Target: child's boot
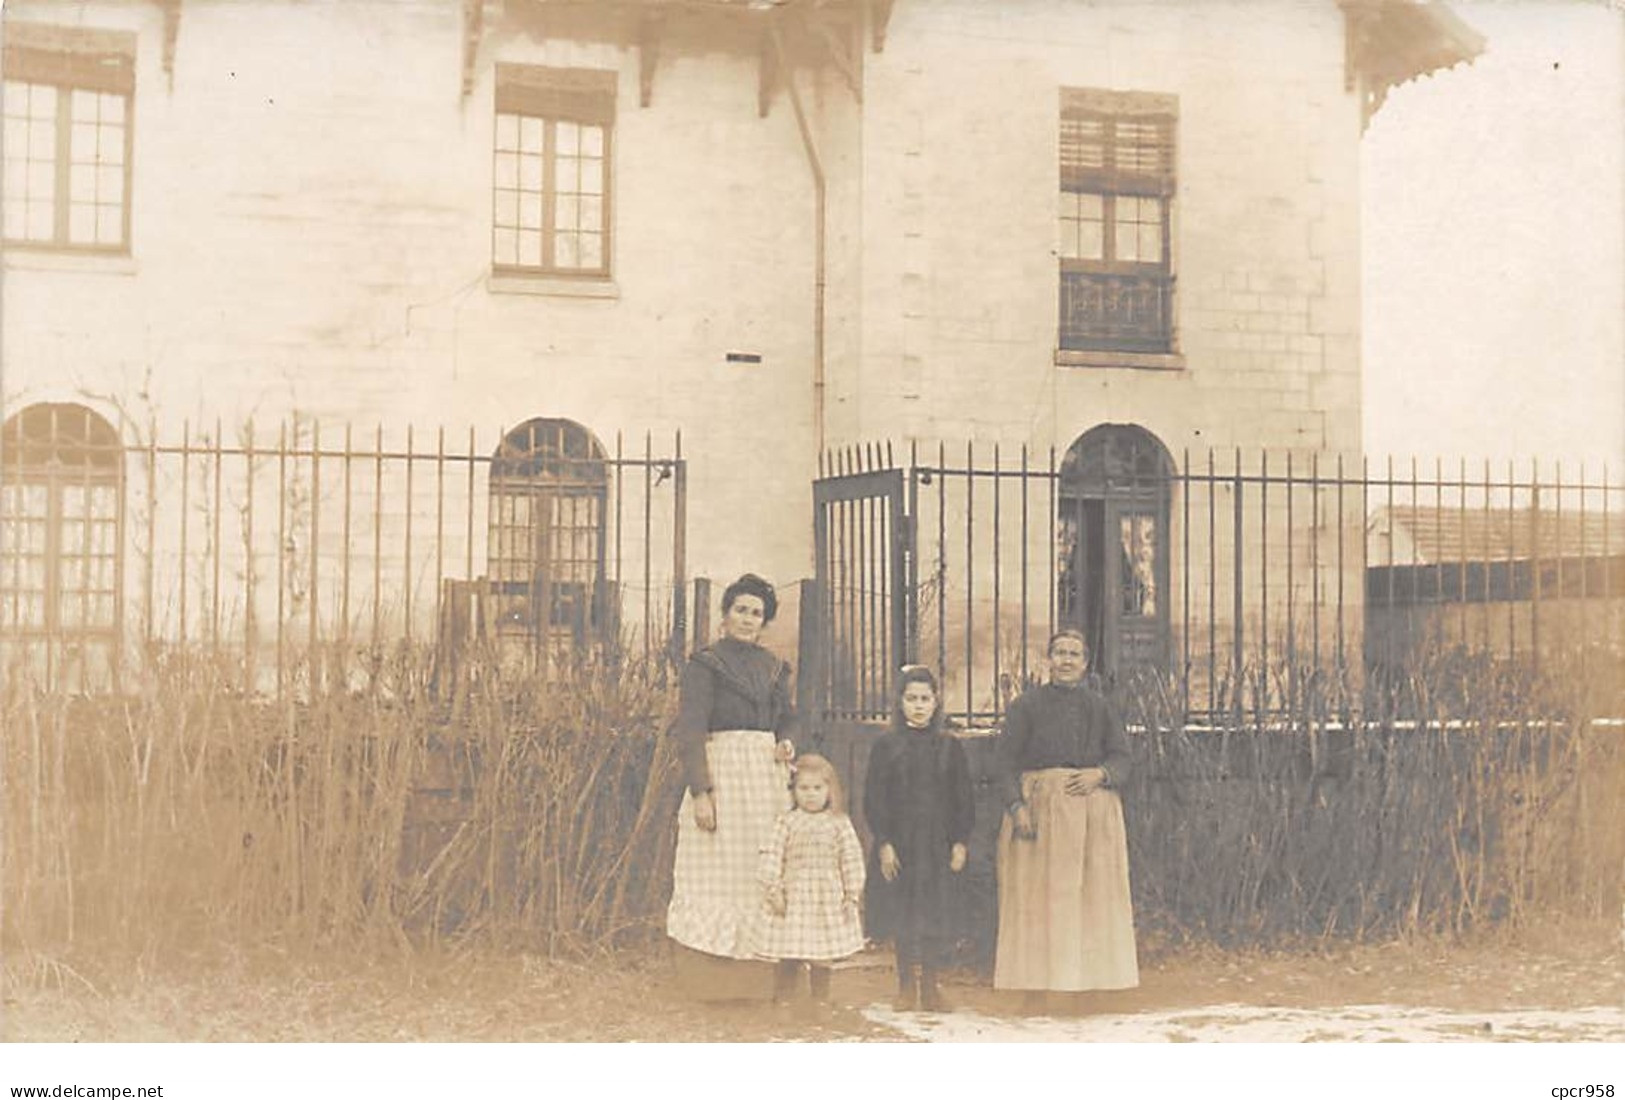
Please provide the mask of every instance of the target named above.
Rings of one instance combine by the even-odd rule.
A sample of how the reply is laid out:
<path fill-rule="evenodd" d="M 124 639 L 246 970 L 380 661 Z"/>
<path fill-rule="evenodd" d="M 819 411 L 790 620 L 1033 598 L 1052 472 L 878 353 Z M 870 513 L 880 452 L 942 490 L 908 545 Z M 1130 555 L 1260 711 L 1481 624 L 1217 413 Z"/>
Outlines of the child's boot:
<path fill-rule="evenodd" d="M 800 971 L 800 962 L 792 960 L 781 960 L 776 964 L 774 978 L 773 1003 L 780 1006 L 788 1005 L 794 1000 Z"/>
<path fill-rule="evenodd" d="M 816 1006 L 827 1007 L 831 1001 L 831 982 L 832 972 L 831 967 L 816 965 L 810 966 L 810 985 L 811 997 Z"/>
<path fill-rule="evenodd" d="M 919 988 L 920 1005 L 923 1010 L 934 1012 L 946 1012 L 952 1010 L 952 1006 L 942 994 L 938 984 L 938 972 L 935 966 L 922 963 Z"/>
<path fill-rule="evenodd" d="M 899 1011 L 914 1011 L 918 1006 L 918 988 L 915 977 L 913 964 L 899 959 L 897 968 L 898 976 L 898 991 L 892 1006 Z"/>

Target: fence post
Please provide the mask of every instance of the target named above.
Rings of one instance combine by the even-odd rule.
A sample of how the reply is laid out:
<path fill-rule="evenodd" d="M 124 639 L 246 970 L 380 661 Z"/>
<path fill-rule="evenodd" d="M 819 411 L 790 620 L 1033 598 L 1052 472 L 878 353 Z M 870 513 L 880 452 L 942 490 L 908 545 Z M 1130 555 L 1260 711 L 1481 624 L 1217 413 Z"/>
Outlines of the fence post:
<path fill-rule="evenodd" d="M 796 705 L 804 725 L 812 734 L 810 740 L 815 746 L 821 742 L 824 722 L 823 710 L 828 700 L 825 688 L 825 654 L 827 625 L 823 617 L 824 604 L 820 584 L 814 579 L 804 579 L 799 582 L 798 666 L 796 678 Z"/>

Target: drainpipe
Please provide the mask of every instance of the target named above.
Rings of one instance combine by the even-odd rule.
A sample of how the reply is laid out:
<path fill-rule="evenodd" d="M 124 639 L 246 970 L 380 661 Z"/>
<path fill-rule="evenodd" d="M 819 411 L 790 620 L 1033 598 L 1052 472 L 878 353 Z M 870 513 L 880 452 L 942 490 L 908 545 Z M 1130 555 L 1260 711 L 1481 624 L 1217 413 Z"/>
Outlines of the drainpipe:
<path fill-rule="evenodd" d="M 826 182 L 822 166 L 788 60 L 778 19 L 771 17 L 768 25 L 777 67 L 782 74 L 805 150 L 815 189 L 815 269 L 813 383 L 814 434 L 818 454 L 822 455 L 825 445 L 825 340 L 826 255 Z"/>

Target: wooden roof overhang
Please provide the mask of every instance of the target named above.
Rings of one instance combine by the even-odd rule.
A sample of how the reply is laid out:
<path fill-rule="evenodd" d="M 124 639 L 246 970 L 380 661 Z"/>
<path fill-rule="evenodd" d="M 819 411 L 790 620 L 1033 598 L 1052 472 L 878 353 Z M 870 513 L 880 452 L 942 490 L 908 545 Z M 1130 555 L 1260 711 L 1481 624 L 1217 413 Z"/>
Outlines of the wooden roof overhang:
<path fill-rule="evenodd" d="M 515 25 L 545 24 L 550 16 L 587 13 L 609 25 L 619 26 L 635 40 L 639 54 L 640 106 L 648 107 L 653 99 L 655 81 L 667 28 L 676 19 L 706 17 L 728 19 L 753 31 L 758 69 L 758 106 L 761 117 L 768 116 L 774 93 L 784 78 L 781 69 L 783 39 L 793 36 L 807 60 L 834 68 L 855 99 L 861 102 L 861 40 L 866 27 L 875 50 L 881 49 L 892 0 L 461 0 L 464 24 L 462 88 L 465 95 L 472 89 L 479 45 L 493 16 Z"/>
<path fill-rule="evenodd" d="M 1362 130 L 1381 107 L 1391 89 L 1410 80 L 1475 60 L 1484 50 L 1485 38 L 1459 18 L 1444 3 L 1409 0 L 1338 0 L 1345 17 L 1345 88 L 1361 95 Z"/>

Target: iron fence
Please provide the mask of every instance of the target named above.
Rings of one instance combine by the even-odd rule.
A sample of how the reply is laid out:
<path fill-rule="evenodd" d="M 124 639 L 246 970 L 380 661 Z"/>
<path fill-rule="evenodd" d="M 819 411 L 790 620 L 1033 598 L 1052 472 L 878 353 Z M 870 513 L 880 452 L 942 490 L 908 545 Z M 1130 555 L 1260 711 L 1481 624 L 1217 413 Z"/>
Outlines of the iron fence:
<path fill-rule="evenodd" d="M 885 445 L 847 448 L 826 457 L 817 495 L 819 521 L 848 534 L 819 545 L 817 560 L 822 624 L 813 634 L 825 716 L 845 720 L 885 719 L 896 664 L 922 660 L 942 671 L 950 716 L 964 725 L 995 725 L 1012 696 L 1036 677 L 1048 638 L 1061 627 L 1079 628 L 1090 641 L 1097 677 L 1173 720 L 1273 720 L 1306 713 L 1347 720 L 1404 680 L 1413 662 L 1442 655 L 1487 667 L 1511 663 L 1539 671 L 1551 661 L 1618 662 L 1625 653 L 1625 524 L 1620 523 L 1620 486 L 1601 475 L 1528 468 L 1383 462 L 1267 451 L 1184 452 L 1176 464 L 1149 435 L 1129 431 L 1082 440 L 1065 454 L 983 445 L 911 447 L 900 462 Z"/>
<path fill-rule="evenodd" d="M 339 434 L 315 421 L 294 419 L 268 432 L 249 421 L 231 435 L 219 420 L 206 431 L 187 423 L 167 442 L 150 426 L 142 443 L 77 423 L 79 406 L 36 407 L 50 412 L 12 418 L 0 443 L 0 658 L 9 676 L 69 691 L 105 690 L 151 662 L 206 658 L 235 666 L 244 691 L 282 691 L 329 677 L 341 683 L 376 675 L 383 655 L 402 645 L 437 642 L 441 661 L 456 660 L 470 645 L 489 644 L 504 661 L 536 662 L 606 644 L 648 656 L 685 643 L 687 475 L 680 433 L 658 451 L 651 433 L 631 446 L 618 434 L 611 451 L 592 440 L 572 451 L 554 446 L 533 423 L 489 437 L 346 427 Z"/>

